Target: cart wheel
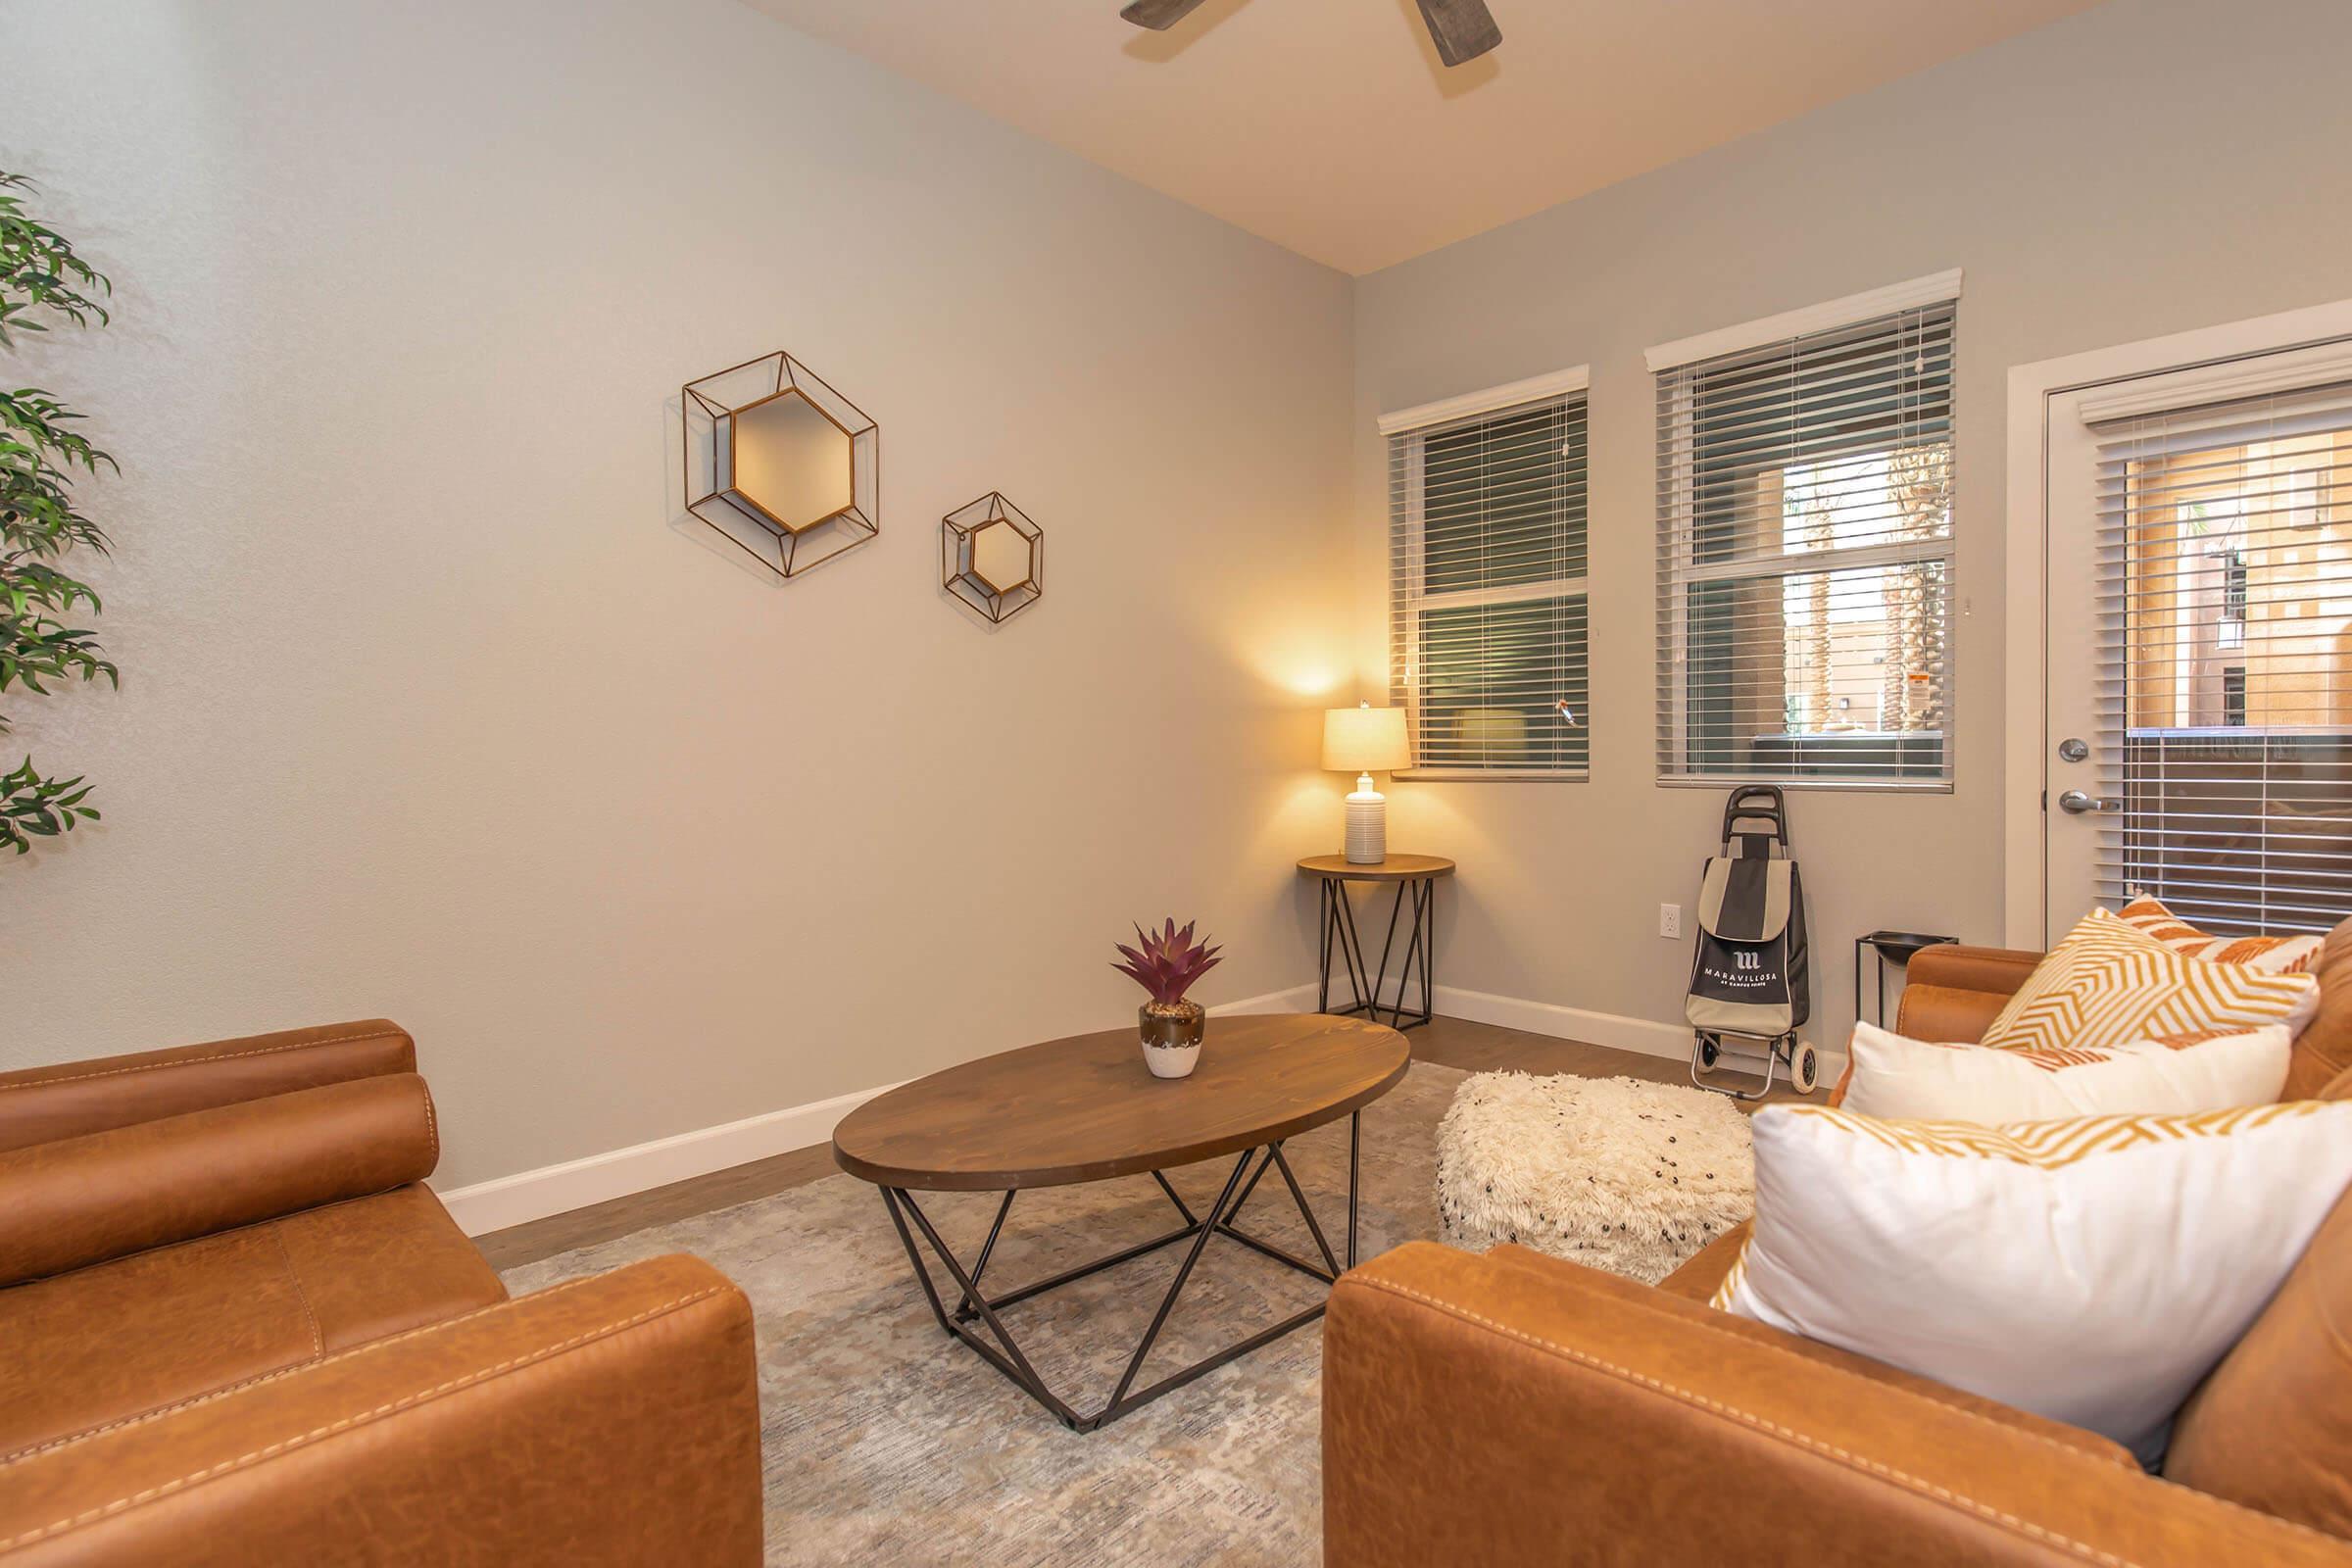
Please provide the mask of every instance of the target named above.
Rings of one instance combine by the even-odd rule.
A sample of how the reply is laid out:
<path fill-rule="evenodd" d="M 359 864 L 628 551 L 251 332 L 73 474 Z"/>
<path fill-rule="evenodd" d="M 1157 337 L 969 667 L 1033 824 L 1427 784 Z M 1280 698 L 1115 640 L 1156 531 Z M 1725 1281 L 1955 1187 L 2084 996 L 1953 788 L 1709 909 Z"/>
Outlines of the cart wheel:
<path fill-rule="evenodd" d="M 1812 1045 L 1799 1043 L 1793 1049 L 1790 1060 L 1791 1077 L 1799 1093 L 1809 1094 L 1817 1087 L 1819 1062 L 1817 1053 Z"/>
<path fill-rule="evenodd" d="M 1699 1054 L 1702 1069 L 1711 1070 L 1716 1066 L 1720 1055 L 1720 1050 L 1717 1042 L 1710 1038 L 1702 1036 L 1698 1042 Z"/>

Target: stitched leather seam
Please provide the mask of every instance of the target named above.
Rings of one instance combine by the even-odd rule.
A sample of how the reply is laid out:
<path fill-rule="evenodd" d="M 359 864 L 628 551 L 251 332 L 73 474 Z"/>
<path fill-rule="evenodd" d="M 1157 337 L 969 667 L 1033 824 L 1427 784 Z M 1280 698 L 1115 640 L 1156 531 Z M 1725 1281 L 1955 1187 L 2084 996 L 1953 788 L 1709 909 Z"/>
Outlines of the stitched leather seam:
<path fill-rule="evenodd" d="M 183 1489 L 300 1448 L 311 1444 L 554 1357 L 579 1346 L 612 1335 L 730 1291 L 732 1286 L 710 1286 L 565 1340 L 503 1361 L 283 1440 L 98 1507 L 0 1542 L 0 1550 L 10 1550 L 161 1498 Z"/>
<path fill-rule="evenodd" d="M 238 1236 L 287 1219 L 321 1212 L 386 1196 L 410 1187 L 423 1185 L 421 1179 L 413 1179 L 269 1218 L 244 1222 L 201 1235 L 140 1247 L 133 1250 L 55 1272 L 27 1277 L 16 1283 L 30 1284 L 66 1277 L 84 1268 L 140 1258 L 181 1248 L 193 1248 L 223 1237 Z"/>
<path fill-rule="evenodd" d="M 199 1066 L 217 1062 L 317 1048 L 336 1044 L 402 1037 L 404 1031 L 392 1030 L 344 1035 L 278 1046 L 166 1062 L 154 1062 L 16 1083 L 0 1083 L 0 1093 L 18 1090 L 28 1090 L 112 1076 Z"/>
<path fill-rule="evenodd" d="M 310 1328 L 314 1344 L 313 1359 L 324 1354 L 323 1338 L 319 1323 L 299 1271 L 285 1243 L 279 1225 L 273 1220 L 267 1227 L 285 1263 L 288 1277 Z"/>
<path fill-rule="evenodd" d="M 1932 1496 L 2113 1568 L 2138 1568 L 2133 1563 L 1944 1488 L 1696 1393 L 1504 1324 L 1468 1309 L 1384 1279 L 1368 1278 L 1359 1282 L 1368 1287 L 1412 1299 L 1449 1316 L 1470 1321 L 1509 1339 L 1655 1391 L 1775 1436 L 1806 1449 L 1891 1482 L 1905 1490 Z"/>
<path fill-rule="evenodd" d="M 354 1346 L 334 1353 L 261 1374 L 58 1438 L 45 1443 L 0 1456 L 0 1468 L 19 1459 L 79 1444 L 128 1426 L 159 1419 L 228 1396 L 233 1394 L 458 1325 L 518 1304 L 513 1298 L 461 1314 Z M 585 1287 L 606 1275 L 590 1275 L 553 1285 L 519 1299 L 529 1302 Z"/>
<path fill-rule="evenodd" d="M 1761 1351 L 1783 1359 L 1810 1374 L 1825 1373 L 1870 1389 L 1887 1391 L 1926 1400 L 1971 1421 L 1991 1427 L 2002 1435 L 2033 1442 L 2070 1455 L 2101 1460 L 2135 1474 L 2141 1472 L 2137 1462 L 2127 1455 L 2098 1453 L 2025 1427 L 2016 1426 L 1958 1404 L 1953 1404 L 1850 1369 L 1809 1357 L 1779 1345 L 1736 1334 L 1704 1317 L 1690 1317 L 1660 1312 L 1678 1325 L 1737 1344 L 1744 1351 Z M 1409 1288 L 1368 1278 L 1363 1282 L 1402 1294 L 1415 1295 Z M 1735 1261 L 1732 1273 L 1736 1275 L 1744 1264 L 1744 1251 Z M 1703 1302 L 1709 1314 L 1727 1311 Z M 1419 1299 L 1435 1301 L 1432 1298 L 1415 1296 Z M 1449 1306 L 1448 1311 L 1463 1311 L 1467 1310 Z"/>
<path fill-rule="evenodd" d="M 1757 1349 L 1790 1362 L 1810 1373 L 1824 1373 L 1876 1390 L 1887 1390 L 1938 1405 L 1966 1419 L 1994 1429 L 2006 1437 L 2020 1438 L 2069 1454 L 2100 1460 L 2132 1473 L 2141 1473 L 2137 1461 L 2124 1454 L 2091 1451 L 2036 1431 L 2008 1423 L 1958 1404 L 1952 1404 L 1847 1368 L 1815 1359 L 1775 1344 L 1739 1335 L 1703 1318 L 1689 1318 L 1666 1313 L 1677 1323 L 1737 1344 L 1744 1349 Z M 1744 1251 L 1734 1266 L 1736 1272 L 1744 1265 Z M 1727 1309 L 1706 1305 L 1709 1312 L 1722 1312 Z"/>
<path fill-rule="evenodd" d="M 122 1417 L 0 1454 L 0 1472 L 15 1463 L 116 1430 L 172 1413 L 181 1407 L 214 1399 L 257 1384 L 268 1382 L 318 1364 L 316 1357 L 236 1379 L 201 1395 L 153 1405 Z"/>
<path fill-rule="evenodd" d="M 1809 1451 L 1828 1456 L 1914 1492 L 1934 1497 L 2114 1568 L 2137 1568 L 2130 1561 L 1930 1482 L 1707 1396 L 1499 1322 L 1469 1309 L 1376 1276 L 1351 1276 L 1346 1282 L 1412 1299 L 1446 1315 L 1475 1323 L 1504 1337 L 1653 1390 L 1783 1439 Z M 2341 1541 L 2310 1527 L 2182 1487 L 2177 1492 L 2214 1509 L 2284 1529 L 2341 1547 Z M 2001 1431 L 2027 1437 L 2036 1436 L 2001 1425 Z M 1908 1392 L 1887 1385 L 1877 1385 L 1898 1395 Z M 2045 1438 L 2037 1440 L 2065 1449 L 2067 1446 Z"/>

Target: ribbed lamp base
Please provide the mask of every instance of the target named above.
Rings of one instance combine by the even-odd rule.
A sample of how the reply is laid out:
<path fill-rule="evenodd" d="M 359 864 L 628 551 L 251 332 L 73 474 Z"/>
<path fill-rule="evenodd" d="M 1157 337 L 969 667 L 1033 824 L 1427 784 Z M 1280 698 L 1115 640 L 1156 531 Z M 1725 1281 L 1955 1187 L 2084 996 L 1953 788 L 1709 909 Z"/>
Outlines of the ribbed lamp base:
<path fill-rule="evenodd" d="M 1378 864 L 1386 858 L 1385 797 L 1377 793 L 1356 792 L 1347 798 L 1345 852 L 1347 860 L 1353 864 Z"/>

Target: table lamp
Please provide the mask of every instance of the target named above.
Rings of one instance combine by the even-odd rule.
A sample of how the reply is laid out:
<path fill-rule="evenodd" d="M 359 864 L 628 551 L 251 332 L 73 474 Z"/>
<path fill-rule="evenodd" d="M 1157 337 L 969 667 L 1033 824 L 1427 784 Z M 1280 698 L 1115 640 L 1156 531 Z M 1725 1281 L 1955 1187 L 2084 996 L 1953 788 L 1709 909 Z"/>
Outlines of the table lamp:
<path fill-rule="evenodd" d="M 1357 708 L 1326 710 L 1321 766 L 1326 770 L 1359 773 L 1357 790 L 1347 797 L 1346 858 L 1352 864 L 1378 864 L 1386 858 L 1385 799 L 1374 787 L 1373 772 L 1407 768 L 1411 761 L 1403 709 L 1396 708 L 1375 709 L 1364 703 Z"/>

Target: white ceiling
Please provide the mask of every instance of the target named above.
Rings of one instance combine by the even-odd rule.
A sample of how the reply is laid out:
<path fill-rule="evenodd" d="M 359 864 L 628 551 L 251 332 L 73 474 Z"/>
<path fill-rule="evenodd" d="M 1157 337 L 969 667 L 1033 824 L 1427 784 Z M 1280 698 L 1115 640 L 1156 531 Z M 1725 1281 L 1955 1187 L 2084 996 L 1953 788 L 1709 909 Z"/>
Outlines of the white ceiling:
<path fill-rule="evenodd" d="M 1440 66 L 1412 0 L 1209 0 L 1166 34 L 1140 30 L 1118 18 L 1120 0 L 746 0 L 747 4 L 1293 250 L 1353 274 L 1375 270 L 2091 6 L 2084 0 L 1489 0 L 1504 37 L 1494 53 L 1451 71 Z"/>

